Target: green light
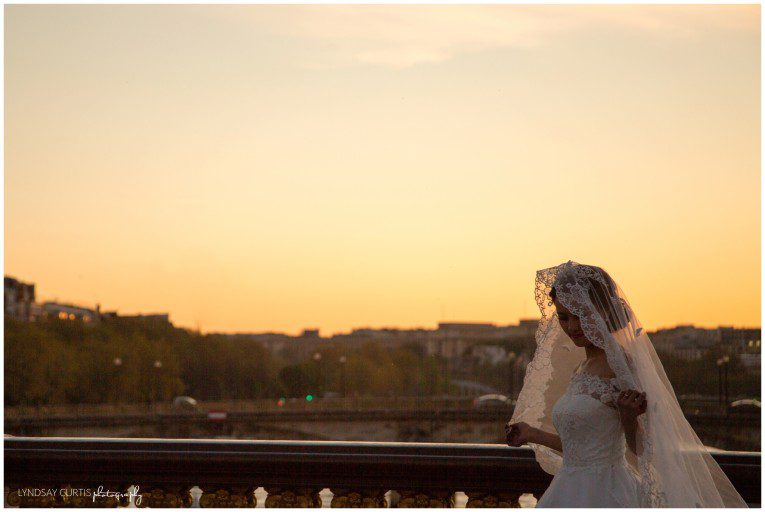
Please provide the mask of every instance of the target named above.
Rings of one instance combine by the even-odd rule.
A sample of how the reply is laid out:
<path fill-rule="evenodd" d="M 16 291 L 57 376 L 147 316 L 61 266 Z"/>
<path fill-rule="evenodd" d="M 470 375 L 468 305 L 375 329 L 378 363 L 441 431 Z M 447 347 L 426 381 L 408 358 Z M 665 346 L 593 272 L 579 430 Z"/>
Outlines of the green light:
<path fill-rule="evenodd" d="M 312 401 L 313 397 L 311 394 L 307 394 L 309 395 L 306 395 L 306 401 Z"/>

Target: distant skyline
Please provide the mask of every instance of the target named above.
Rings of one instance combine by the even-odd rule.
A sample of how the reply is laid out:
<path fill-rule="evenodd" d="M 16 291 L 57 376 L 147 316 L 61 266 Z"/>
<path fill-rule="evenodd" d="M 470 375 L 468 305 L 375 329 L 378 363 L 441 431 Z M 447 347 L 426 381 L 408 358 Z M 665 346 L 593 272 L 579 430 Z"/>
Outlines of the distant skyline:
<path fill-rule="evenodd" d="M 518 325 L 520 321 L 536 321 L 540 320 L 540 315 L 533 315 L 514 322 L 485 322 L 463 319 L 452 320 L 446 319 L 438 320 L 435 325 L 406 326 L 406 327 L 389 325 L 377 326 L 369 326 L 365 325 L 353 326 L 344 331 L 327 332 L 319 326 L 306 326 L 298 332 L 290 333 L 268 329 L 255 331 L 202 331 L 207 333 L 242 334 L 262 334 L 271 333 L 299 335 L 306 331 L 318 330 L 321 337 L 329 337 L 340 334 L 348 334 L 355 330 L 375 330 L 380 331 L 389 329 L 400 330 L 412 330 L 423 329 L 437 330 L 440 324 L 453 324 L 457 323 L 476 324 L 492 324 L 498 327 L 504 327 L 510 325 Z M 170 323 L 175 324 L 171 313 L 164 311 L 136 311 L 129 313 L 115 311 L 119 316 L 168 314 Z M 93 309 L 99 305 L 77 304 L 61 299 L 56 299 L 51 302 L 63 305 Z M 670 329 L 682 326 L 689 325 L 698 328 L 709 328 L 732 327 L 728 325 L 723 325 L 708 327 L 702 327 L 690 322 L 671 326 L 663 326 L 652 330 Z M 733 326 L 737 328 L 759 328 L 760 324 L 749 326 Z M 101 313 L 113 312 L 110 310 L 101 308 Z M 42 304 L 49 301 L 38 301 L 37 303 Z M 5 276 L 13 278 L 15 276 Z"/>
<path fill-rule="evenodd" d="M 367 5 L 134 5 L 6 5 L 5 10 L 5 274 L 37 284 L 38 300 L 58 300 L 125 313 L 168 312 L 176 325 L 217 332 L 274 331 L 296 334 L 309 327 L 329 334 L 364 327 L 429 327 L 446 320 L 507 324 L 539 316 L 534 300 L 534 271 L 570 260 L 605 267 L 621 286 L 647 330 L 691 323 L 701 327 L 760 326 L 760 5 Z"/>

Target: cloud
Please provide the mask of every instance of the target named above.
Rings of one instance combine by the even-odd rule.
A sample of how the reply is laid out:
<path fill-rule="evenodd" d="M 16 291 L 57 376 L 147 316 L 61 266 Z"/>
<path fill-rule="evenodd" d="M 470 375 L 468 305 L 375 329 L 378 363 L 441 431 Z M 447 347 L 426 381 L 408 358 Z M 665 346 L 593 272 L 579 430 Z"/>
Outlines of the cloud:
<path fill-rule="evenodd" d="M 268 30 L 274 33 L 307 40 L 329 51 L 322 62 L 311 62 L 311 67 L 363 64 L 399 68 L 446 61 L 460 54 L 506 48 L 526 48 L 550 43 L 573 32 L 602 29 L 635 31 L 653 37 L 694 38 L 714 29 L 759 31 L 759 5 L 591 5 L 587 6 L 463 5 L 307 5 L 275 11 Z"/>

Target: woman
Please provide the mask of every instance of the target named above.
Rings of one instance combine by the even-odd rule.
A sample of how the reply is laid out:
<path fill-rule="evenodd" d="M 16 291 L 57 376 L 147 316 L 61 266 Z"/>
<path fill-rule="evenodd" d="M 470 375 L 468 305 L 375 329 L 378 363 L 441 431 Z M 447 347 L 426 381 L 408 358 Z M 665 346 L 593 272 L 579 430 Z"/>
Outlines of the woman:
<path fill-rule="evenodd" d="M 743 507 L 747 505 L 696 435 L 684 416 L 654 348 L 639 323 L 620 288 L 602 268 L 570 262 L 537 272 L 536 297 L 542 316 L 536 335 L 537 349 L 528 367 L 512 419 L 505 427 L 509 446 L 530 445 L 543 469 L 555 477 L 537 503 L 538 507 Z"/>

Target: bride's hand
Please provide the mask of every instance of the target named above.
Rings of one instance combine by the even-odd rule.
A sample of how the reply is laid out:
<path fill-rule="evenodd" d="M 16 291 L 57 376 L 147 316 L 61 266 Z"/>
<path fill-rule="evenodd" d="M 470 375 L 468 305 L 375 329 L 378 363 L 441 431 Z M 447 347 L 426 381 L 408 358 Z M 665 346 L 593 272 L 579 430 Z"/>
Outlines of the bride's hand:
<path fill-rule="evenodd" d="M 505 426 L 506 438 L 507 445 L 513 447 L 519 447 L 527 443 L 532 439 L 533 431 L 535 429 L 524 422 L 512 423 L 508 422 Z"/>
<path fill-rule="evenodd" d="M 642 393 L 632 389 L 629 389 L 620 393 L 616 403 L 623 423 L 635 421 L 639 415 L 645 413 L 647 408 L 646 392 L 642 392 Z"/>

